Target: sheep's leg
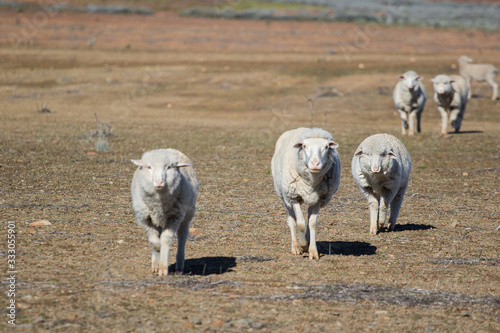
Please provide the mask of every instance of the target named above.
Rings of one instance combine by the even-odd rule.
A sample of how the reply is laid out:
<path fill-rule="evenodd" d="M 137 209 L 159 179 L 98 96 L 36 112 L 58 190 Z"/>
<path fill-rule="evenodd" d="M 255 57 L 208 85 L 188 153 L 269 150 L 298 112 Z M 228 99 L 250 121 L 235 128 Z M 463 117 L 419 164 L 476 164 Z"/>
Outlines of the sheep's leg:
<path fill-rule="evenodd" d="M 406 112 L 402 110 L 398 110 L 400 115 L 400 117 L 402 121 L 402 135 L 406 135 L 407 134 L 408 124 L 407 119 L 408 121 L 408 115 Z"/>
<path fill-rule="evenodd" d="M 372 189 L 368 187 L 364 187 L 362 191 L 369 204 L 370 220 L 370 234 L 372 235 L 376 235 L 378 230 L 379 198 L 372 190 Z"/>
<path fill-rule="evenodd" d="M 419 110 L 418 110 L 416 115 L 417 121 L 417 130 L 419 134 L 421 131 L 421 117 L 423 110 L 423 109 Z"/>
<path fill-rule="evenodd" d="M 294 203 L 293 205 L 293 209 L 296 217 L 297 223 L 299 243 L 300 249 L 301 247 L 302 252 L 306 252 L 308 249 L 308 242 L 306 239 L 306 233 L 307 229 L 306 222 L 299 203 Z"/>
<path fill-rule="evenodd" d="M 494 101 L 497 99 L 498 95 L 498 85 L 495 81 L 494 79 L 489 79 L 488 82 L 492 88 L 493 90 L 493 94 L 491 99 Z"/>
<path fill-rule="evenodd" d="M 386 194 L 380 196 L 380 200 L 378 214 L 378 231 L 382 230 L 382 228 L 386 226 L 386 220 L 387 212 L 390 201 L 389 196 L 391 196 Z"/>
<path fill-rule="evenodd" d="M 413 111 L 409 113 L 409 136 L 413 136 L 414 134 L 415 129 L 416 111 Z"/>
<path fill-rule="evenodd" d="M 389 220 L 389 229 L 390 231 L 394 231 L 395 226 L 399 213 L 401 207 L 403 202 L 405 191 L 406 193 L 406 187 L 401 189 L 400 189 L 390 204 L 391 212 Z"/>
<path fill-rule="evenodd" d="M 472 79 L 468 78 L 467 77 L 466 82 L 468 90 L 467 98 L 468 100 L 471 99 L 472 93 L 471 84 L 471 80 Z"/>
<path fill-rule="evenodd" d="M 309 207 L 308 212 L 308 224 L 310 232 L 310 239 L 309 237 L 310 242 L 308 252 L 309 250 L 309 259 L 315 259 L 319 260 L 319 256 L 317 248 L 316 239 L 316 232 L 317 220 L 318 214 L 320 210 L 320 203 L 315 204 L 317 205 L 311 206 Z"/>
<path fill-rule="evenodd" d="M 152 248 L 152 264 L 151 269 L 153 273 L 157 273 L 159 268 L 158 266 L 160 254 L 160 244 L 159 231 L 155 228 L 148 228 L 147 231 L 148 239 Z"/>
<path fill-rule="evenodd" d="M 287 222 L 289 226 L 291 235 L 291 250 L 292 254 L 299 255 L 303 252 L 299 249 L 299 248 L 297 240 L 296 225 L 296 219 L 295 214 L 292 208 L 287 208 L 288 215 L 287 220 Z"/>
<path fill-rule="evenodd" d="M 454 129 L 455 133 L 459 132 L 461 126 L 462 118 L 462 114 L 464 110 L 463 106 L 459 109 L 453 109 L 450 114 L 450 121 L 451 125 Z"/>
<path fill-rule="evenodd" d="M 185 254 L 185 247 L 189 233 L 189 227 L 190 221 L 188 221 L 184 220 L 181 224 L 178 231 L 177 232 L 177 241 L 178 247 L 177 251 L 175 268 L 176 270 L 181 272 L 184 270 Z"/>
<path fill-rule="evenodd" d="M 448 118 L 448 114 L 446 110 L 442 107 L 438 107 L 438 111 L 440 112 L 441 116 L 441 133 L 443 136 L 447 135 Z"/>
<path fill-rule="evenodd" d="M 160 236 L 160 243 L 161 245 L 160 250 L 159 267 L 158 276 L 168 276 L 168 261 L 170 249 L 172 242 L 174 234 L 173 230 L 169 229 L 164 229 Z"/>

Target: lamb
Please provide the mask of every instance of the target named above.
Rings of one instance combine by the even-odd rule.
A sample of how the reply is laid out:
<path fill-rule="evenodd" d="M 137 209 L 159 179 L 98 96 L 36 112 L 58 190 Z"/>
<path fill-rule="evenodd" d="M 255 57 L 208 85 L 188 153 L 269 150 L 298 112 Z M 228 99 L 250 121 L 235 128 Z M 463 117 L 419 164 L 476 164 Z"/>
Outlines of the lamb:
<path fill-rule="evenodd" d="M 276 192 L 286 208 L 288 215 L 287 221 L 291 234 L 291 253 L 298 255 L 304 252 L 309 252 L 309 259 L 319 259 L 316 241 L 316 231 L 317 219 L 320 209 L 329 203 L 333 195 L 337 191 L 340 181 L 341 166 L 339 154 L 336 149 L 339 145 L 334 142 L 330 133 L 322 129 L 316 128 L 299 128 L 283 133 L 277 141 L 272 159 L 271 168 Z M 308 226 L 305 220 L 301 208 L 302 203 L 308 205 Z M 297 242 L 296 226 L 298 227 L 299 241 Z"/>
<path fill-rule="evenodd" d="M 178 272 L 184 270 L 185 246 L 188 236 L 190 223 L 194 216 L 197 197 L 199 189 L 199 183 L 195 171 L 189 158 L 181 152 L 174 149 L 158 149 L 145 152 L 140 160 L 130 160 L 138 167 L 134 174 L 131 187 L 132 201 L 138 223 L 146 232 L 152 248 L 152 272 L 162 276 L 168 275 L 168 261 L 169 253 L 174 234 L 177 233 L 178 245 L 175 268 Z"/>
<path fill-rule="evenodd" d="M 471 97 L 471 80 L 475 80 L 480 82 L 485 81 L 489 83 L 493 90 L 492 100 L 496 100 L 498 96 L 498 85 L 495 81 L 495 75 L 500 71 L 490 64 L 472 64 L 472 59 L 464 55 L 458 59 L 459 69 L 460 75 L 465 78 L 469 90 L 468 95 L 468 99 L 472 98 Z"/>
<path fill-rule="evenodd" d="M 417 131 L 421 132 L 421 115 L 424 109 L 425 103 L 427 99 L 427 92 L 421 81 L 424 78 L 413 71 L 408 71 L 400 76 L 399 80 L 394 89 L 393 94 L 394 103 L 402 121 L 402 135 L 407 135 L 407 129 L 409 129 L 408 135 L 414 135 L 415 129 L 415 119 L 417 123 Z"/>
<path fill-rule="evenodd" d="M 447 130 L 448 118 L 451 125 L 454 129 L 456 133 L 459 132 L 464 115 L 468 99 L 467 100 L 468 89 L 467 84 L 464 78 L 460 76 L 454 75 L 449 76 L 445 75 L 439 75 L 432 79 L 434 90 L 434 100 L 441 115 L 441 133 L 443 136 L 447 135 Z"/>
<path fill-rule="evenodd" d="M 376 134 L 367 138 L 359 145 L 354 154 L 351 165 L 352 174 L 362 193 L 368 201 L 370 214 L 370 235 L 376 235 L 382 228 L 387 227 L 386 222 L 387 209 L 390 205 L 390 217 L 389 219 L 390 231 L 393 231 L 400 211 L 408 184 L 411 170 L 411 159 L 409 153 L 403 143 L 394 136 L 387 134 Z"/>

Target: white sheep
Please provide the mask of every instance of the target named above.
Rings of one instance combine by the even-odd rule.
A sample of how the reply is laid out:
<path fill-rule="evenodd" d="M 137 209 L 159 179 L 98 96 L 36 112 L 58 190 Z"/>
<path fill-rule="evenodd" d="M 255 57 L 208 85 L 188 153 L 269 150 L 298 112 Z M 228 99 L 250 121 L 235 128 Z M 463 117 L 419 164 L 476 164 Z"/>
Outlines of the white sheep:
<path fill-rule="evenodd" d="M 277 141 L 271 165 L 272 174 L 276 191 L 288 213 L 287 221 L 291 232 L 291 253 L 298 255 L 304 252 L 309 252 L 309 259 L 319 259 L 316 243 L 316 232 L 317 218 L 320 208 L 328 204 L 333 195 L 337 191 L 340 181 L 341 164 L 339 155 L 336 149 L 339 145 L 334 142 L 330 132 L 317 128 L 299 128 L 283 133 Z M 308 205 L 308 224 L 306 224 L 301 208 L 302 203 Z M 299 241 L 297 241 L 296 227 L 298 227 Z"/>
<path fill-rule="evenodd" d="M 354 154 L 351 165 L 352 174 L 358 185 L 362 193 L 368 201 L 370 214 L 370 234 L 374 235 L 384 227 L 387 227 L 386 222 L 387 210 L 390 205 L 389 229 L 393 231 L 402 205 L 405 193 L 407 189 L 411 167 L 411 159 L 409 153 L 403 143 L 394 136 L 387 134 L 376 134 L 367 138 L 359 145 Z"/>
<path fill-rule="evenodd" d="M 408 135 L 412 136 L 415 131 L 415 121 L 417 126 L 417 131 L 421 132 L 421 115 L 424 109 L 425 103 L 427 99 L 427 92 L 421 81 L 424 78 L 413 71 L 408 71 L 399 77 L 399 80 L 394 89 L 393 94 L 394 103 L 402 121 L 402 134 L 406 136 L 408 128 Z"/>
<path fill-rule="evenodd" d="M 138 223 L 146 232 L 152 248 L 152 272 L 162 276 L 168 275 L 168 260 L 171 244 L 175 233 L 177 233 L 178 246 L 175 267 L 177 271 L 184 271 L 185 246 L 189 232 L 189 225 L 195 213 L 195 208 L 199 187 L 199 183 L 195 171 L 189 158 L 179 151 L 172 149 L 158 149 L 145 152 L 140 160 L 130 160 L 138 167 L 134 174 L 131 187 L 132 201 Z"/>
<path fill-rule="evenodd" d="M 456 75 L 446 76 L 448 75 L 439 75 L 432 79 L 434 90 L 434 100 L 441 115 L 441 134 L 446 136 L 447 132 L 448 120 L 456 132 L 459 132 L 464 115 L 468 99 L 467 97 L 468 91 L 467 83 L 463 77 Z"/>
<path fill-rule="evenodd" d="M 468 90 L 468 99 L 472 98 L 471 97 L 471 80 L 480 81 L 478 82 L 486 81 L 489 83 L 493 90 L 492 100 L 496 100 L 498 96 L 498 85 L 495 80 L 495 76 L 500 71 L 490 64 L 472 64 L 472 59 L 464 55 L 458 59 L 459 69 L 460 75 L 466 79 Z"/>

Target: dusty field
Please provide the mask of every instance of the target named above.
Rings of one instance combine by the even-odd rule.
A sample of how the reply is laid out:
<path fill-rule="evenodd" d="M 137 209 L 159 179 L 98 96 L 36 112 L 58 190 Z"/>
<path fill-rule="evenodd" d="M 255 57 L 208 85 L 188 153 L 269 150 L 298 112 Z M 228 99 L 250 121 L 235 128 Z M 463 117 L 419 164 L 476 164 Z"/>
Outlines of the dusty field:
<path fill-rule="evenodd" d="M 384 131 L 400 137 L 400 123 L 390 97 L 398 74 L 412 68 L 424 76 L 428 92 L 433 92 L 429 79 L 440 73 L 456 73 L 451 66 L 463 52 L 477 60 L 499 64 L 498 34 L 474 31 L 378 27 L 365 44 L 355 44 L 356 33 L 369 27 L 350 24 L 276 23 L 189 19 L 163 13 L 150 17 L 116 16 L 60 13 L 36 30 L 31 46 L 13 46 L 2 34 L 0 85 L 0 192 L 1 240 L 7 240 L 7 220 L 16 224 L 16 325 L 19 331 L 209 331 L 284 331 L 498 332 L 500 328 L 500 230 L 500 183 L 500 101 L 492 102 L 490 87 L 476 83 L 460 134 L 441 139 L 438 113 L 431 98 L 423 115 L 423 132 L 412 138 L 402 138 L 412 157 L 413 167 L 410 184 L 395 232 L 369 236 L 368 207 L 350 175 L 350 161 L 355 148 L 367 136 Z M 135 224 L 129 191 L 134 166 L 129 161 L 148 149 L 170 147 L 184 151 L 194 162 L 201 185 L 197 211 L 186 250 L 186 273 L 160 278 L 150 273 L 150 249 L 144 232 Z M 328 207 L 320 212 L 318 235 L 321 258 L 317 262 L 289 253 L 290 241 L 285 211 L 274 192 L 269 168 L 275 141 L 284 130 L 312 124 L 333 132 L 343 164 L 341 186 Z M 113 128 L 108 152 L 96 153 L 94 113 Z M 2 31 L 16 32 L 23 28 L 17 13 L 0 12 Z M 2 331 L 7 331 L 7 306 L 12 298 L 1 292 Z M 1 249 L 5 277 L 8 273 L 6 244 Z M 324 93 L 315 100 L 313 121 L 307 99 Z M 29 226 L 38 219 L 49 219 L 51 226 Z M 95 31 L 102 32 L 90 47 L 87 42 Z M 356 51 L 342 52 L 339 45 L 351 45 Z M 45 105 L 51 113 L 37 112 Z"/>

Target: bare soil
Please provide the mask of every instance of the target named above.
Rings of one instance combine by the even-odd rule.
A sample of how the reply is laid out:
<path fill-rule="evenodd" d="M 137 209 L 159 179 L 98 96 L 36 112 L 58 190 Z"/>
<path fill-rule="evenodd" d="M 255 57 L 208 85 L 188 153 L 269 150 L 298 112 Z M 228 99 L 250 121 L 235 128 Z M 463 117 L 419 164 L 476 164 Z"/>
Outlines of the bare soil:
<path fill-rule="evenodd" d="M 411 138 L 400 136 L 400 121 L 392 102 L 392 90 L 398 76 L 410 68 L 420 73 L 431 96 L 433 91 L 429 79 L 441 73 L 456 74 L 456 59 L 462 54 L 500 67 L 499 34 L 480 31 L 390 27 L 333 23 L 232 21 L 185 18 L 166 12 L 145 16 L 59 13 L 23 36 L 24 19 L 33 20 L 34 12 L 21 13 L 2 11 L 0 45 L 0 192 L 1 240 L 7 240 L 7 220 L 16 224 L 16 326 L 19 331 L 111 331 L 295 332 L 299 331 L 378 332 L 499 332 L 500 321 L 500 198 L 500 101 L 490 101 L 491 87 L 475 82 L 460 134 L 440 137 L 439 116 L 431 97 L 426 104 L 421 133 Z M 150 273 L 150 248 L 144 232 L 136 224 L 128 191 L 135 166 L 129 160 L 140 157 L 144 151 L 164 147 L 178 148 L 193 160 L 202 186 L 188 244 L 185 273 L 160 278 Z M 292 255 L 285 210 L 275 194 L 269 168 L 276 140 L 283 131 L 301 126 L 317 126 L 333 132 L 342 161 L 342 184 L 329 205 L 320 212 L 318 234 L 320 261 Z M 350 162 L 356 146 L 366 137 L 383 131 L 401 138 L 413 158 L 411 181 L 395 231 L 369 236 L 368 206 L 350 175 Z M 104 138 L 109 152 L 96 152 L 96 119 L 111 124 L 111 135 Z M 7 331 L 8 293 L 1 293 L 2 331 Z M 25 38 L 25 43 L 11 43 L 8 32 Z M 7 245 L 0 248 L 7 278 Z M 48 219 L 50 226 L 30 226 L 39 219 Z M 307 100 L 316 96 L 312 111 Z"/>

